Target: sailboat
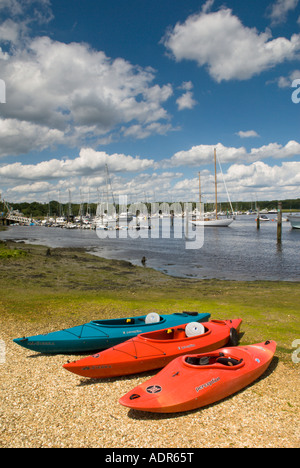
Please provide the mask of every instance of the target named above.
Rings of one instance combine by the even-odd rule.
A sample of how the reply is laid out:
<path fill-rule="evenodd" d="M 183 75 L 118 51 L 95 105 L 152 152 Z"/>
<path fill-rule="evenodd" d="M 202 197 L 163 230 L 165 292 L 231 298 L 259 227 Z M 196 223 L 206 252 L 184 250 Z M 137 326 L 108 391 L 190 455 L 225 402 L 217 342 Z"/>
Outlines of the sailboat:
<path fill-rule="evenodd" d="M 226 227 L 230 225 L 233 221 L 233 218 L 222 218 L 218 217 L 217 208 L 217 177 L 216 160 L 217 158 L 216 153 L 216 149 L 214 149 L 214 155 L 215 177 L 215 217 L 208 217 L 202 216 L 201 211 L 201 187 L 200 172 L 199 175 L 199 186 L 200 208 L 200 216 L 198 219 L 194 220 L 191 221 L 192 224 L 197 226 L 214 227 Z"/>

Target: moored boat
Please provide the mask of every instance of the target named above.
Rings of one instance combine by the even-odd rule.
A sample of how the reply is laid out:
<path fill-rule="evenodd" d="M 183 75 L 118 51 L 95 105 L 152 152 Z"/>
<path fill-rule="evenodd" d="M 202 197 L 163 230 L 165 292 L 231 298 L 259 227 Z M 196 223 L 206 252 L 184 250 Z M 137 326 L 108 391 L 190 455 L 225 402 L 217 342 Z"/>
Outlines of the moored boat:
<path fill-rule="evenodd" d="M 273 341 L 266 342 L 245 346 L 223 348 L 209 353 L 194 355 L 187 355 L 176 358 L 156 375 L 130 391 L 119 400 L 121 405 L 137 410 L 161 413 L 173 413 L 193 410 L 219 401 L 241 390 L 259 378 L 269 366 L 273 358 L 277 344 Z"/>
<path fill-rule="evenodd" d="M 197 353 L 215 350 L 226 345 L 238 345 L 238 334 L 242 320 L 237 318 L 236 320 L 212 320 L 204 323 L 190 322 L 185 326 L 181 325 L 174 327 L 141 334 L 118 345 L 94 355 L 63 365 L 66 370 L 85 377 L 94 378 L 105 378 L 133 374 L 161 368 L 168 364 L 173 359 L 188 352 L 193 353 Z"/>
<path fill-rule="evenodd" d="M 192 312 L 177 313 L 160 315 L 156 313 L 151 313 L 142 316 L 105 320 L 98 320 L 89 322 L 85 324 L 58 331 L 51 332 L 47 334 L 19 338 L 12 340 L 17 344 L 25 348 L 42 353 L 73 353 L 99 351 L 116 345 L 146 331 L 153 331 L 168 327 L 172 327 L 194 321 L 200 322 L 209 320 L 211 314 Z"/>
<path fill-rule="evenodd" d="M 270 219 L 264 214 L 260 214 L 259 216 L 259 220 L 265 222 L 270 221 Z"/>
<path fill-rule="evenodd" d="M 220 217 L 218 214 L 217 205 L 218 207 L 217 194 L 217 171 L 216 166 L 217 158 L 216 149 L 214 149 L 214 156 L 215 178 L 215 216 L 208 216 L 202 215 L 201 210 L 202 203 L 201 198 L 201 186 L 200 171 L 199 174 L 199 195 L 200 215 L 197 219 L 190 221 L 194 226 L 213 227 L 228 227 L 234 221 L 234 217 L 229 218 L 224 216 Z M 233 214 L 233 209 L 230 201 L 231 208 Z M 225 186 L 226 188 L 225 179 L 224 181 Z M 221 169 L 221 164 L 220 167 Z M 226 190 L 227 192 L 227 187 Z"/>
<path fill-rule="evenodd" d="M 196 226 L 201 226 L 210 227 L 208 226 L 215 227 L 227 227 L 234 221 L 233 218 L 220 218 L 216 219 L 212 218 L 208 218 L 204 217 L 203 219 L 199 219 L 195 220 L 192 221 L 192 224 Z"/>
<path fill-rule="evenodd" d="M 290 223 L 292 227 L 292 228 L 296 229 L 300 229 L 300 213 L 298 214 L 288 215 L 288 218 L 287 218 Z"/>

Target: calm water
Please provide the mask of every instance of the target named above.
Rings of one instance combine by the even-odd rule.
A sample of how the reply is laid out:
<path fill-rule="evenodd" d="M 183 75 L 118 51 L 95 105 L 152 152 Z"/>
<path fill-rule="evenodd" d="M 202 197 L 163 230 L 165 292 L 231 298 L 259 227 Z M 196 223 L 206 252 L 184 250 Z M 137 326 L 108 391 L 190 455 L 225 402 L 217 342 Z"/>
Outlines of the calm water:
<path fill-rule="evenodd" d="M 169 228 L 169 224 L 161 226 L 153 224 L 153 231 L 142 230 L 135 234 L 131 233 L 121 233 L 125 238 L 108 238 L 107 236 L 117 234 L 99 233 L 106 238 L 99 238 L 96 231 L 75 229 L 71 230 L 55 228 L 14 226 L 5 231 L 0 233 L 0 240 L 8 239 L 28 242 L 34 244 L 40 244 L 51 247 L 79 247 L 105 258 L 126 260 L 136 265 L 141 265 L 141 258 L 146 256 L 146 265 L 170 275 L 174 276 L 204 279 L 209 278 L 236 280 L 273 280 L 300 281 L 300 230 L 293 230 L 288 222 L 283 222 L 282 244 L 279 248 L 276 241 L 277 223 L 273 221 L 262 223 L 258 232 L 254 216 L 238 216 L 231 226 L 224 228 L 206 228 L 204 232 L 204 242 L 202 248 L 186 249 L 186 241 L 182 235 L 175 239 Z M 198 231 L 193 232 L 190 224 L 189 233 L 191 237 L 201 238 L 201 228 L 197 227 Z M 138 238 L 131 238 L 134 234 Z M 175 222 L 182 223 L 181 219 Z"/>

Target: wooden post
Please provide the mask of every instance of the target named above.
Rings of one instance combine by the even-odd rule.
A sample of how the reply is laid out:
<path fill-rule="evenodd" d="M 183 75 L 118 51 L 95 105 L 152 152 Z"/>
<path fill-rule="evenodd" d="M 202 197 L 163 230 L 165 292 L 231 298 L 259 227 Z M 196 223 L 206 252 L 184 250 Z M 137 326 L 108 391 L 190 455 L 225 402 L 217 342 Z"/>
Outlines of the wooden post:
<path fill-rule="evenodd" d="M 259 207 L 257 205 L 257 230 L 261 229 L 260 228 L 260 221 L 259 217 L 260 217 L 259 211 Z"/>
<path fill-rule="evenodd" d="M 278 202 L 278 207 L 277 224 L 277 244 L 281 244 L 282 238 L 282 202 Z"/>

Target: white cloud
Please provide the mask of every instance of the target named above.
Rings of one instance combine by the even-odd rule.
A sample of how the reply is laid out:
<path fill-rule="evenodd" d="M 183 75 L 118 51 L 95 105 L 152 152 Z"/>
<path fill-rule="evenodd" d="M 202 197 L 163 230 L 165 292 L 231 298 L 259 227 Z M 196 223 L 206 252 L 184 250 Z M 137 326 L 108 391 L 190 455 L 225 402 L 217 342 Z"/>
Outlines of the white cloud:
<path fill-rule="evenodd" d="M 130 203 L 137 201 L 154 200 L 179 201 L 198 200 L 198 177 L 196 172 L 200 168 L 203 197 L 206 202 L 214 200 L 214 175 L 212 169 L 202 168 L 200 162 L 211 165 L 213 152 L 206 151 L 203 146 L 201 162 L 198 154 L 194 161 L 190 159 L 185 160 L 185 170 L 188 166 L 197 167 L 192 178 L 182 172 L 160 171 L 158 166 L 151 160 L 120 154 L 108 154 L 104 152 L 97 152 L 89 148 L 82 149 L 78 157 L 73 160 L 69 159 L 59 160 L 55 159 L 35 164 L 24 164 L 20 162 L 0 167 L 0 176 L 4 184 L 2 188 L 6 199 L 12 201 L 42 201 L 47 202 L 48 198 L 57 200 L 60 192 L 61 202 L 67 202 L 70 188 L 73 201 L 80 201 L 80 192 L 87 198 L 87 194 L 90 190 L 91 201 L 99 201 L 99 195 L 106 190 L 105 163 L 109 166 L 114 196 L 127 195 Z M 222 169 L 231 200 L 273 199 L 295 198 L 299 192 L 300 180 L 300 161 L 289 161 L 271 165 L 259 160 L 248 162 L 253 158 L 265 156 L 271 149 L 291 155 L 292 147 L 300 152 L 300 145 L 293 141 L 284 147 L 277 144 L 267 145 L 247 153 L 244 148 L 228 148 L 217 145 L 221 163 L 230 163 L 227 170 Z M 218 193 L 220 201 L 227 200 L 225 188 L 219 175 Z M 165 167 L 174 165 L 174 161 L 169 160 Z M 243 155 L 245 163 L 236 156 Z M 213 150 L 211 146 L 206 146 L 207 150 Z"/>
<path fill-rule="evenodd" d="M 233 147 L 227 147 L 220 143 L 213 145 L 202 145 L 194 146 L 190 149 L 185 151 L 180 151 L 176 153 L 169 159 L 164 160 L 162 164 L 165 167 L 171 166 L 175 167 L 184 166 L 197 166 L 211 163 L 213 159 L 214 148 L 216 148 L 218 157 L 222 163 L 228 163 L 246 161 L 258 161 L 263 159 L 272 157 L 276 159 L 283 158 L 290 158 L 300 154 L 300 143 L 291 140 L 284 146 L 277 143 L 272 143 L 256 148 L 252 148 L 248 153 L 245 147 L 241 147 L 237 148 Z"/>
<path fill-rule="evenodd" d="M 277 189 L 277 196 L 274 198 L 283 198 L 290 194 L 294 199 L 297 195 L 300 182 L 300 162 L 284 162 L 279 166 L 272 166 L 260 161 L 261 162 L 256 162 L 248 166 L 236 164 L 231 166 L 228 170 L 225 176 L 226 184 L 232 191 L 249 193 L 252 188 L 254 191 L 263 193 L 267 192 L 271 195 L 272 191 L 275 195 Z"/>
<path fill-rule="evenodd" d="M 274 25 L 285 22 L 287 18 L 288 13 L 296 8 L 298 4 L 299 0 L 276 0 L 274 4 L 271 5 L 269 16 L 272 20 L 272 24 Z"/>
<path fill-rule="evenodd" d="M 18 42 L 20 31 L 20 25 L 19 25 L 10 19 L 5 20 L 0 26 L 0 41 L 5 42 L 10 42 L 14 43 L 14 44 Z"/>
<path fill-rule="evenodd" d="M 175 27 L 167 33 L 163 40 L 164 45 L 173 55 L 177 61 L 185 60 L 195 60 L 199 66 L 207 66 L 209 74 L 218 82 L 235 79 L 240 80 L 245 80 L 266 70 L 286 61 L 295 59 L 300 49 L 300 35 L 294 34 L 290 40 L 282 36 L 272 40 L 270 31 L 260 33 L 254 28 L 245 27 L 237 16 L 233 15 L 232 10 L 224 8 L 216 12 L 195 14 L 189 17 L 183 24 L 177 23 Z"/>
<path fill-rule="evenodd" d="M 153 69 L 135 66 L 121 58 L 112 60 L 101 51 L 95 51 L 85 44 L 74 43 L 66 44 L 52 40 L 48 37 L 38 37 L 32 40 L 25 41 L 25 47 L 14 48 L 7 57 L 0 54 L 1 77 L 6 83 L 7 103 L 2 108 L 0 156 L 16 155 L 33 150 L 40 150 L 48 146 L 50 133 L 52 144 L 61 144 L 63 135 L 65 144 L 71 145 L 82 144 L 87 137 L 95 144 L 113 138 L 112 133 L 118 134 L 121 127 L 126 135 L 132 126 L 139 126 L 141 130 L 139 134 L 140 138 L 154 134 L 167 132 L 171 127 L 168 114 L 163 105 L 173 93 L 171 85 L 160 86 L 153 84 L 155 76 Z M 5 130 L 10 129 L 12 121 L 16 125 L 18 137 L 13 141 Z"/>
<path fill-rule="evenodd" d="M 237 132 L 237 135 L 241 137 L 239 138 L 244 138 L 259 137 L 258 133 L 256 131 L 252 130 L 247 130 L 249 131 L 241 131 Z"/>
<path fill-rule="evenodd" d="M 202 145 L 194 146 L 189 150 L 176 152 L 169 160 L 165 160 L 163 164 L 176 167 L 177 166 L 196 166 L 202 164 L 210 164 L 213 160 L 214 148 L 216 148 L 218 156 L 222 162 L 228 162 L 237 161 L 245 158 L 246 153 L 246 149 L 242 147 L 241 148 L 227 147 L 220 143 L 216 145 Z"/>
<path fill-rule="evenodd" d="M 10 156 L 12 154 L 21 154 L 26 153 L 33 149 L 42 150 L 58 144 L 63 144 L 65 141 L 65 137 L 64 132 L 58 129 L 52 128 L 46 126 L 40 125 L 22 120 L 8 118 L 4 119 L 0 118 L 0 139 L 1 143 L 0 148 L 0 157 Z"/>
<path fill-rule="evenodd" d="M 188 82 L 183 82 L 181 86 L 180 85 L 179 89 L 182 89 L 186 91 L 191 91 L 189 90 L 193 89 L 193 83 L 190 81 L 186 81 Z"/>
<path fill-rule="evenodd" d="M 277 159 L 285 159 L 294 157 L 300 155 L 300 144 L 294 140 L 290 140 L 285 146 L 277 143 L 271 143 L 267 145 L 263 145 L 262 147 L 258 148 L 252 148 L 249 155 L 251 161 L 256 161 L 271 157 Z"/>
<path fill-rule="evenodd" d="M 296 79 L 300 78 L 300 70 L 295 70 L 288 75 L 290 76 L 283 76 L 279 77 L 276 81 L 278 85 L 279 88 L 282 88 L 291 87 L 293 81 Z"/>
<path fill-rule="evenodd" d="M 231 165 L 226 172 L 224 171 L 224 177 L 229 194 L 232 201 L 251 200 L 277 200 L 298 197 L 300 180 L 300 162 L 284 162 L 280 165 L 271 166 L 263 162 L 259 161 L 248 165 L 238 164 Z M 178 200 L 185 200 L 189 199 L 198 200 L 198 188 L 199 186 L 198 177 L 185 178 L 177 182 L 171 190 Z M 202 199 L 204 203 L 210 202 L 214 202 L 214 174 L 204 169 L 201 173 L 201 179 Z M 227 201 L 227 194 L 221 176 L 218 174 L 218 197 L 220 202 Z"/>
<path fill-rule="evenodd" d="M 208 13 L 211 9 L 214 3 L 214 0 L 207 0 L 205 4 L 202 7 L 202 12 L 204 13 Z"/>
<path fill-rule="evenodd" d="M 132 137 L 136 139 L 143 139 L 153 134 L 157 134 L 164 135 L 169 132 L 172 128 L 171 124 L 162 124 L 158 122 L 155 122 L 148 125 L 139 125 L 141 124 L 132 125 L 128 128 L 124 127 L 122 129 L 123 132 L 125 137 Z"/>
<path fill-rule="evenodd" d="M 142 171 L 146 169 L 153 168 L 154 164 L 154 160 L 144 159 L 122 154 L 108 154 L 104 152 L 98 152 L 91 148 L 83 148 L 77 158 L 73 159 L 65 159 L 61 160 L 55 159 L 34 164 L 23 164 L 19 162 L 11 164 L 7 164 L 0 167 L 0 176 L 7 180 L 18 181 L 22 181 L 26 180 L 33 181 L 46 181 L 54 179 L 90 176 L 94 177 L 100 174 L 105 174 L 105 165 L 107 164 L 109 168 L 112 172 L 135 172 Z"/>
<path fill-rule="evenodd" d="M 9 193 L 12 194 L 23 194 L 34 193 L 34 194 L 47 192 L 53 188 L 51 184 L 48 182 L 36 182 L 34 183 L 18 185 L 9 189 Z"/>
<path fill-rule="evenodd" d="M 0 10 L 14 18 L 18 19 L 21 17 L 26 17 L 28 22 L 38 21 L 41 25 L 47 23 L 53 19 L 53 16 L 51 8 L 51 1 L 49 0 L 0 0 Z M 30 13 L 30 16 L 27 14 Z"/>

